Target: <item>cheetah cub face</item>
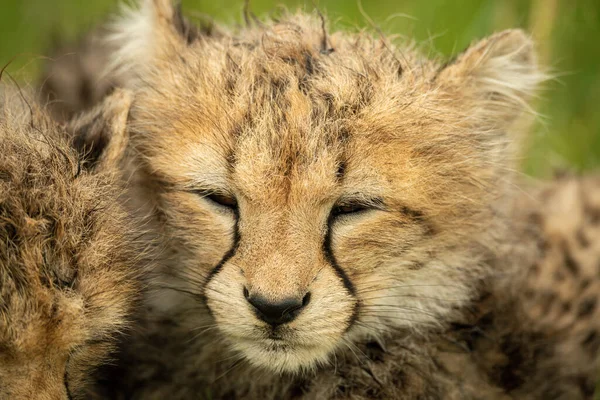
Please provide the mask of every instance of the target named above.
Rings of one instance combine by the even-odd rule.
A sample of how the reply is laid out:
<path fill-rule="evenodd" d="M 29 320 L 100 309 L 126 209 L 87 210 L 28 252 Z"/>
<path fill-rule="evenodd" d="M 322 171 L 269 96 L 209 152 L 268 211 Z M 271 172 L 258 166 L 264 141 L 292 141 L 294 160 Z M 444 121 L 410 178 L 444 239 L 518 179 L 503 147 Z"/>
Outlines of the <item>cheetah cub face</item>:
<path fill-rule="evenodd" d="M 133 225 L 116 200 L 121 190 L 114 173 L 120 139 L 108 144 L 92 169 L 87 168 L 67 142 L 67 133 L 55 124 L 31 99 L 27 100 L 15 91 L 8 89 L 0 95 L 0 399 L 55 399 L 89 398 L 90 374 L 94 368 L 106 360 L 115 340 L 115 335 L 124 329 L 137 291 L 137 261 L 142 259 L 143 247 L 135 242 Z M 130 96 L 122 92 L 115 92 L 96 112 L 75 122 L 73 128 L 80 129 L 85 124 L 88 135 L 103 136 L 100 114 L 118 113 L 105 128 L 123 130 Z"/>
<path fill-rule="evenodd" d="M 196 331 L 214 322 L 229 346 L 251 363 L 276 372 L 294 372 L 327 362 L 335 351 L 367 337 L 376 338 L 400 330 L 424 331 L 440 324 L 457 307 L 465 303 L 484 272 L 482 256 L 494 241 L 487 233 L 495 218 L 494 204 L 509 191 L 510 137 L 541 75 L 537 69 L 530 40 L 520 31 L 506 31 L 479 42 L 446 66 L 364 34 L 325 33 L 317 16 L 298 14 L 232 33 L 224 29 L 205 35 L 189 26 L 167 0 L 144 1 L 138 9 L 126 11 L 112 38 L 121 47 L 116 68 L 138 77 L 127 83 L 136 93 L 129 122 L 138 167 L 142 172 L 139 197 L 152 204 L 173 256 L 158 286 L 164 287 L 155 304 L 170 312 L 181 311 L 183 321 Z"/>

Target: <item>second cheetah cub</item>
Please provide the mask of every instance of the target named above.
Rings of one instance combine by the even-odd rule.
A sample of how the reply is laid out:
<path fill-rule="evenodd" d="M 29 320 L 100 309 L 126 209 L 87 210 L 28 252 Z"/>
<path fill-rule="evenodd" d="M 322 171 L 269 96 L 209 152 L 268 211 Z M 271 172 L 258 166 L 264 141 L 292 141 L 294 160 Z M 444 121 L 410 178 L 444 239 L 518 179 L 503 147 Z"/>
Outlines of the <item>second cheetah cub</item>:
<path fill-rule="evenodd" d="M 139 279 L 146 247 L 138 238 L 140 230 L 117 200 L 123 190 L 115 173 L 123 143 L 125 122 L 131 98 L 127 92 L 118 91 L 90 114 L 73 123 L 77 135 L 104 136 L 103 148 L 96 146 L 96 154 L 90 151 L 80 155 L 69 144 L 67 131 L 52 121 L 43 108 L 17 90 L 1 87 L 0 98 L 0 399 L 38 399 L 51 400 L 89 398 L 93 395 L 93 370 L 108 360 L 119 333 L 125 330 L 140 289 Z"/>

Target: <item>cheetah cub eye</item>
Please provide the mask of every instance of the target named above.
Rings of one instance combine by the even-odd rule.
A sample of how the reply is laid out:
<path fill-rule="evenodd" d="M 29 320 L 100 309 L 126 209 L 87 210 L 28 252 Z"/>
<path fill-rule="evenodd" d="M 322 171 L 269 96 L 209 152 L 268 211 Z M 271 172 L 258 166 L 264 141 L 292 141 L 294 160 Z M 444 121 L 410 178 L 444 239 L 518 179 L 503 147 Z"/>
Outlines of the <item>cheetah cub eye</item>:
<path fill-rule="evenodd" d="M 374 199 L 366 201 L 347 199 L 341 199 L 335 204 L 331 210 L 330 217 L 334 220 L 339 220 L 345 217 L 359 216 L 370 211 L 383 210 L 383 201 L 380 199 Z"/>
<path fill-rule="evenodd" d="M 206 190 L 195 190 L 192 192 L 203 198 L 215 205 L 219 207 L 234 211 L 236 210 L 238 205 L 235 197 L 231 195 L 227 194 L 223 192 Z"/>

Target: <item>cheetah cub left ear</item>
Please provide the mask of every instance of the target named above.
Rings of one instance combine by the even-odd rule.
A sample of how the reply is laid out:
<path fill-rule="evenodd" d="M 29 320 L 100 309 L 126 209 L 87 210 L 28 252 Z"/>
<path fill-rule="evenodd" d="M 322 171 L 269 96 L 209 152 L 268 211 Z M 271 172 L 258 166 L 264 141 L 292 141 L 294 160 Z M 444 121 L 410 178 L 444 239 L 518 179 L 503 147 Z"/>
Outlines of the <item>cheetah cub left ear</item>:
<path fill-rule="evenodd" d="M 123 89 L 116 89 L 112 94 L 105 98 L 103 102 L 91 110 L 80 115 L 68 123 L 68 130 L 73 135 L 72 142 L 74 147 L 81 155 L 88 165 L 97 170 L 112 169 L 117 167 L 122 160 L 126 151 L 128 143 L 127 120 L 133 97 L 130 91 Z"/>
<path fill-rule="evenodd" d="M 95 369 L 109 359 L 120 333 L 128 328 L 130 318 L 140 293 L 140 273 L 146 265 L 147 242 L 140 242 L 140 228 L 117 200 L 124 190 L 115 167 L 122 157 L 127 141 L 125 123 L 131 98 L 127 92 L 117 91 L 93 112 L 78 117 L 68 128 L 83 152 L 79 154 L 71 145 L 65 127 L 54 122 L 44 108 L 25 96 L 3 93 L 0 86 L 0 399 L 66 399 L 89 398 L 94 394 L 92 383 Z"/>

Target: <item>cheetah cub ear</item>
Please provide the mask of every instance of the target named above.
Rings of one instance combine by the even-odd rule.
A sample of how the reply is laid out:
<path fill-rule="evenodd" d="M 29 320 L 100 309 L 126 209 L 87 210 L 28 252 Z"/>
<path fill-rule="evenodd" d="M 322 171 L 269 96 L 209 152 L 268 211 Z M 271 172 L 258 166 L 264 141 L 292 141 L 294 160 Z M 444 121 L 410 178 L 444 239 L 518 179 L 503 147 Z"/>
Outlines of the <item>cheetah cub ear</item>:
<path fill-rule="evenodd" d="M 97 170 L 110 169 L 117 166 L 123 158 L 128 144 L 127 120 L 133 96 L 130 91 L 122 89 L 116 89 L 112 94 L 106 97 L 104 101 L 89 112 L 83 114 L 69 122 L 68 129 L 73 136 L 73 144 L 77 151 L 81 153 L 87 165 Z"/>
<path fill-rule="evenodd" d="M 437 78 L 439 83 L 452 94 L 468 100 L 469 114 L 476 116 L 496 126 L 503 123 L 512 123 L 524 110 L 531 111 L 527 103 L 534 94 L 541 81 L 545 80 L 546 76 L 539 68 L 532 40 L 521 29 L 503 31 L 480 41 L 471 46 L 440 72 Z"/>
<path fill-rule="evenodd" d="M 105 38 L 108 46 L 118 49 L 108 67 L 107 74 L 118 74 L 128 75 L 128 84 L 135 85 L 136 79 L 155 70 L 160 71 L 161 64 L 170 64 L 174 58 L 181 54 L 184 49 L 198 38 L 200 34 L 198 28 L 188 22 L 183 16 L 180 2 L 176 7 L 171 0 L 138 0 L 134 6 L 124 6 L 121 15 L 109 28 L 110 33 Z"/>

